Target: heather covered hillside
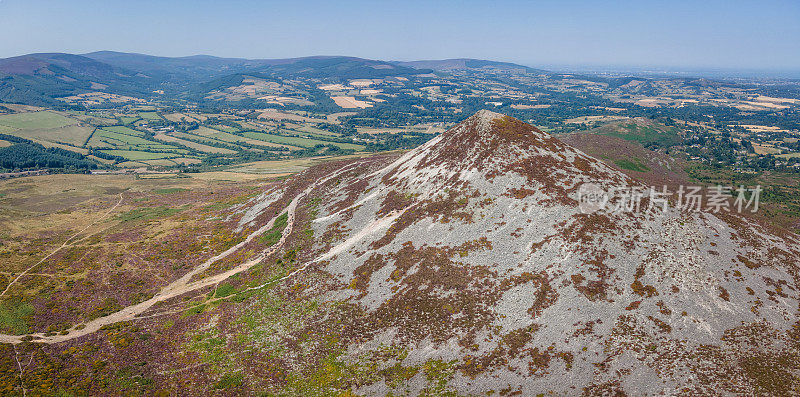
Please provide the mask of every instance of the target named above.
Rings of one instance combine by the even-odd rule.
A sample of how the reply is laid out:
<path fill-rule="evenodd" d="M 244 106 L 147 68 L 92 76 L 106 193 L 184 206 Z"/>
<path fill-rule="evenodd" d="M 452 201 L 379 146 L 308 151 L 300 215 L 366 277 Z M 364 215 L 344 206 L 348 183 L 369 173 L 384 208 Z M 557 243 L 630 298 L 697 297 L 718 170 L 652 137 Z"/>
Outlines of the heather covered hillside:
<path fill-rule="evenodd" d="M 117 191 L 92 209 L 109 216 L 88 232 L 17 279 L 4 276 L 2 315 L 19 322 L 4 330 L 0 376 L 5 391 L 87 390 L 112 394 L 131 393 L 317 395 L 423 395 L 794 394 L 800 391 L 799 236 L 731 211 L 656 210 L 647 199 L 641 211 L 585 210 L 581 195 L 586 184 L 605 191 L 643 187 L 644 183 L 518 119 L 488 111 L 481 111 L 410 152 L 326 162 L 283 180 L 204 186 L 187 184 L 184 190 L 148 194 L 134 190 Z M 75 293 L 75 304 L 28 294 L 36 275 L 60 271 L 77 281 L 53 285 Z M 203 235 L 205 248 L 161 262 L 157 280 L 147 281 L 137 296 L 134 268 L 186 245 Z M 123 295 L 90 280 L 119 273 L 129 278 Z M 27 314 L 8 311 L 11 299 L 27 304 Z M 117 269 L 93 261 L 99 252 L 116 261 Z M 117 302 L 96 312 L 92 302 Z M 136 226 L 150 233 L 122 233 Z M 193 230 L 173 231 L 190 223 Z"/>

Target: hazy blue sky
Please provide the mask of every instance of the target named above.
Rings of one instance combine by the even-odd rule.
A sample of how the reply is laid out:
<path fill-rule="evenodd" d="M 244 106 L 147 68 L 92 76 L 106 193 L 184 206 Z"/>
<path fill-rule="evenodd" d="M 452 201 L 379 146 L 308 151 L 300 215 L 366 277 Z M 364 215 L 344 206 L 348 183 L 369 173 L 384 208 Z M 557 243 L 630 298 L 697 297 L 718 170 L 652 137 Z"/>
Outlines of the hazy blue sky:
<path fill-rule="evenodd" d="M 386 60 L 434 59 L 464 57 L 512 61 L 534 66 L 569 65 L 625 65 L 710 68 L 800 69 L 800 0 L 656 1 L 487 1 L 346 0 L 326 1 L 240 1 L 170 0 L 81 1 L 0 0 L 0 58 L 39 51 L 81 53 L 99 50 L 111 50 L 169 56 L 204 54 L 230 57 L 275 58 L 315 55 L 349 55 Z"/>

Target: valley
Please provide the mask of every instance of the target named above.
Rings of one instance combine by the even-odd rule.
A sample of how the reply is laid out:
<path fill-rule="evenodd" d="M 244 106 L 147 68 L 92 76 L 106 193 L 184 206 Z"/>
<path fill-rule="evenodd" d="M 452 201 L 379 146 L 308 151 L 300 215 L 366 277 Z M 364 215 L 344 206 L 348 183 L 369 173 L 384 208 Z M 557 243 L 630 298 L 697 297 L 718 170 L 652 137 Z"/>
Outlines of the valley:
<path fill-rule="evenodd" d="M 712 167 L 729 167 L 745 173 L 762 171 L 797 172 L 800 167 L 800 117 L 800 90 L 795 80 L 762 78 L 720 80 L 662 76 L 584 75 L 553 72 L 507 63 L 464 59 L 416 62 L 388 62 L 348 57 L 314 57 L 279 60 L 254 60 L 205 57 L 168 58 L 113 52 L 81 54 L 34 54 L 0 60 L 0 146 L 7 171 L 35 169 L 164 171 L 169 170 L 209 170 L 248 162 L 371 153 L 416 147 L 484 107 L 508 114 L 555 134 L 602 129 L 619 131 L 649 148 L 680 155 Z M 630 134 L 621 130 L 639 128 Z"/>

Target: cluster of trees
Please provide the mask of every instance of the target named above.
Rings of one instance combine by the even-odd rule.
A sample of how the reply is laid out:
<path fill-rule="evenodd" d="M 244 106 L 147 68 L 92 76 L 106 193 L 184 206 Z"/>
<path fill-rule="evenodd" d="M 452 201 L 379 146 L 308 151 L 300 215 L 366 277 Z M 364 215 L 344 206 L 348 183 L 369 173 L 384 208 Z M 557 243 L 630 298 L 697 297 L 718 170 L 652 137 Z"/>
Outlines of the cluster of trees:
<path fill-rule="evenodd" d="M 402 133 L 395 134 L 380 134 L 378 142 L 371 142 L 366 144 L 366 151 L 381 151 L 403 149 L 410 149 L 423 144 L 434 137 L 435 137 L 435 134 L 421 134 L 413 136 L 409 136 Z"/>
<path fill-rule="evenodd" d="M 355 126 L 350 122 L 344 122 L 340 124 L 320 123 L 316 125 L 316 128 L 344 135 L 353 135 L 357 134 L 357 130 Z"/>
<path fill-rule="evenodd" d="M 91 149 L 90 154 L 96 157 L 107 160 L 111 160 L 115 162 L 116 163 L 118 163 L 126 161 L 125 157 L 108 154 L 96 149 Z"/>
<path fill-rule="evenodd" d="M 25 139 L 4 134 L 0 134 L 0 138 L 13 143 L 10 147 L 0 148 L 0 167 L 7 170 L 20 170 L 42 168 L 83 170 L 96 169 L 98 164 L 88 159 L 82 154 L 55 147 L 47 148 L 41 145 Z"/>

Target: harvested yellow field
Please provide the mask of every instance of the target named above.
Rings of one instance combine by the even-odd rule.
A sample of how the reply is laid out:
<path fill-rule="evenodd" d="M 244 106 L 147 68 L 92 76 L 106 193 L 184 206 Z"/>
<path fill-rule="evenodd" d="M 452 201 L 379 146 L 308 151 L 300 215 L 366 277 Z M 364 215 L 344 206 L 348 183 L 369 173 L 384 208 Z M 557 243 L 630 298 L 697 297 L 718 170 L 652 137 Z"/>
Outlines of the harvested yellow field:
<path fill-rule="evenodd" d="M 355 99 L 354 97 L 346 96 L 340 96 L 336 97 L 331 97 L 337 105 L 343 108 L 349 109 L 356 108 L 365 108 L 372 107 L 372 104 L 368 102 Z"/>
<path fill-rule="evenodd" d="M 341 84 L 326 84 L 328 85 L 324 85 L 318 86 L 318 90 L 319 89 L 327 91 L 336 91 L 347 90 L 348 88 Z"/>
<path fill-rule="evenodd" d="M 179 164 L 191 165 L 192 164 L 198 164 L 202 162 L 200 159 L 192 158 L 176 158 L 171 160 Z"/>
<path fill-rule="evenodd" d="M 272 81 L 265 80 L 258 78 L 248 77 L 243 79 L 242 84 L 212 91 L 206 98 L 213 99 L 242 100 L 241 99 L 256 97 L 283 91 L 282 84 Z"/>
<path fill-rule="evenodd" d="M 757 107 L 765 108 L 770 109 L 786 109 L 791 106 L 778 103 L 765 101 L 745 101 L 744 104 L 739 106 L 745 106 L 749 105 Z"/>
<path fill-rule="evenodd" d="M 192 179 L 204 181 L 216 181 L 237 182 L 241 182 L 266 179 L 286 175 L 271 175 L 267 176 L 263 175 L 228 171 L 214 171 L 210 172 L 197 173 L 189 174 Z"/>
<path fill-rule="evenodd" d="M 29 105 L 15 104 L 7 103 L 3 103 L 3 106 L 12 110 L 16 112 L 34 112 L 44 110 L 45 108 Z"/>
<path fill-rule="evenodd" d="M 753 143 L 753 147 L 755 152 L 758 154 L 762 155 L 773 154 L 779 154 L 781 151 L 772 146 L 762 145 L 755 143 Z"/>
<path fill-rule="evenodd" d="M 91 92 L 60 98 L 58 99 L 67 102 L 80 103 L 86 105 L 99 105 L 107 102 L 112 103 L 121 103 L 132 102 L 143 103 L 147 101 L 139 98 L 102 92 Z M 101 89 L 93 86 L 92 89 Z"/>
<path fill-rule="evenodd" d="M 325 120 L 306 117 L 297 114 L 270 109 L 266 109 L 259 114 L 258 118 L 261 119 L 286 120 L 298 121 L 309 122 L 325 122 Z"/>
<path fill-rule="evenodd" d="M 200 121 L 205 121 L 209 118 L 205 115 L 196 113 L 182 113 L 185 114 L 187 116 Z"/>
<path fill-rule="evenodd" d="M 754 99 L 756 100 L 754 101 L 760 102 L 783 103 L 789 103 L 793 104 L 800 103 L 800 100 L 788 98 L 772 97 L 760 95 Z"/>
<path fill-rule="evenodd" d="M 744 128 L 751 132 L 784 132 L 789 133 L 789 131 L 781 129 L 782 128 L 774 126 L 754 125 L 738 125 Z"/>
<path fill-rule="evenodd" d="M 392 133 L 392 134 L 408 132 L 408 129 L 400 128 L 392 128 L 388 127 L 384 128 L 364 127 L 356 127 L 359 134 L 375 134 Z"/>
<path fill-rule="evenodd" d="M 345 117 L 354 115 L 358 114 L 355 112 L 341 112 L 337 113 L 327 114 L 327 122 L 330 123 L 334 124 L 338 124 L 340 123 L 339 118 L 341 117 Z"/>
<path fill-rule="evenodd" d="M 352 80 L 349 82 L 351 86 L 356 87 L 366 87 L 370 86 L 374 84 L 374 81 L 370 80 L 366 80 L 360 79 L 358 80 Z"/>
<path fill-rule="evenodd" d="M 528 105 L 520 104 L 513 104 L 515 105 L 510 105 L 512 108 L 517 109 L 525 110 L 532 109 L 542 109 L 551 107 L 551 105 L 547 104 Z"/>
<path fill-rule="evenodd" d="M 644 98 L 646 99 L 641 99 L 636 101 L 635 104 L 640 106 L 647 107 L 656 107 L 667 104 L 668 102 L 659 99 L 653 98 Z"/>

